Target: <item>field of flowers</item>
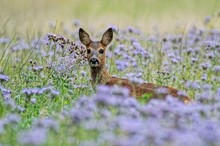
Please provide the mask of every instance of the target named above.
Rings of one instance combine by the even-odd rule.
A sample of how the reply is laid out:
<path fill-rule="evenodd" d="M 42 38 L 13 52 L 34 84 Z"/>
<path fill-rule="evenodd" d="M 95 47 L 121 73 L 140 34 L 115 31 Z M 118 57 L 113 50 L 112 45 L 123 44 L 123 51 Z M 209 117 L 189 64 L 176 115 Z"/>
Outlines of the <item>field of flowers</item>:
<path fill-rule="evenodd" d="M 84 26 L 79 19 L 74 19 L 71 27 L 73 31 L 64 28 L 60 29 L 59 34 L 55 32 L 57 25 L 51 22 L 48 32 L 30 35 L 27 30 L 27 35 L 8 32 L 7 21 L 1 26 L 0 41 L 0 146 L 17 145 L 53 145 L 106 146 L 210 146 L 220 146 L 220 140 L 220 26 L 215 24 L 220 23 L 220 13 L 216 13 L 201 20 L 201 25 L 195 25 L 177 32 L 161 33 L 157 27 L 152 34 L 133 26 L 119 27 L 115 25 L 107 24 L 114 29 L 114 39 L 108 49 L 106 66 L 111 74 L 137 81 L 142 81 L 171 86 L 181 90 L 182 94 L 187 94 L 193 101 L 187 105 L 169 96 L 166 100 L 154 99 L 150 100 L 145 97 L 138 99 L 129 96 L 129 91 L 121 87 L 115 87 L 98 86 L 96 92 L 92 88 L 90 82 L 90 69 L 86 59 L 86 49 L 79 43 L 78 32 L 79 28 Z M 92 27 L 87 29 L 91 35 L 99 39 L 106 27 L 97 32 Z"/>

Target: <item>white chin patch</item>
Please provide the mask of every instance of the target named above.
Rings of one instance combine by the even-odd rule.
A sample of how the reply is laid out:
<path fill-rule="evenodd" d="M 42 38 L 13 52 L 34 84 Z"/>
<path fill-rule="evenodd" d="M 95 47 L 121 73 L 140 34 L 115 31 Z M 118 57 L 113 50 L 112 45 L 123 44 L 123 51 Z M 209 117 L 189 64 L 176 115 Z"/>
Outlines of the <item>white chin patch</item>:
<path fill-rule="evenodd" d="M 98 62 L 94 63 L 90 63 L 90 66 L 93 67 L 97 67 L 98 66 Z"/>

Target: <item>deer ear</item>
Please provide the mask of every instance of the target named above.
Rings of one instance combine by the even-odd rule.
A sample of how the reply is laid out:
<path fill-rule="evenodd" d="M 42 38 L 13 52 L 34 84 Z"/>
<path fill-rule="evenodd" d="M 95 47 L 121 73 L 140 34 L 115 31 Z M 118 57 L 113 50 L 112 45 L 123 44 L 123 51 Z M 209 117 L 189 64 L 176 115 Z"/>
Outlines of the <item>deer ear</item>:
<path fill-rule="evenodd" d="M 102 45 L 106 46 L 105 47 L 109 45 L 109 42 L 110 44 L 113 38 L 113 32 L 112 28 L 109 28 L 103 35 L 101 41 Z"/>
<path fill-rule="evenodd" d="M 84 46 L 90 46 L 88 45 L 92 42 L 91 41 L 89 34 L 81 28 L 79 30 L 79 38 L 82 44 L 86 45 Z"/>

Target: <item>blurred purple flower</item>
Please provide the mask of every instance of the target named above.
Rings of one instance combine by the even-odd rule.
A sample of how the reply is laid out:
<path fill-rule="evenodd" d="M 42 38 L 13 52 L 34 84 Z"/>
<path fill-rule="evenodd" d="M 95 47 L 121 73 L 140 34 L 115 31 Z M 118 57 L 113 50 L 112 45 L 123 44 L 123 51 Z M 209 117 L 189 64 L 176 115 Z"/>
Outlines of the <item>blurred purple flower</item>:
<path fill-rule="evenodd" d="M 110 93 L 113 95 L 127 97 L 129 97 L 130 92 L 128 88 L 117 86 L 112 86 L 114 87 L 110 88 Z"/>
<path fill-rule="evenodd" d="M 187 81 L 186 86 L 185 84 L 186 88 L 199 89 L 200 89 L 200 85 L 199 82 L 195 81 L 194 82 L 190 81 Z"/>
<path fill-rule="evenodd" d="M 117 122 L 118 125 L 120 129 L 121 130 L 126 133 L 131 134 L 139 133 L 141 131 L 139 131 L 143 126 L 144 122 L 143 122 L 139 120 L 127 117 L 121 116 L 122 117 L 118 117 L 116 122 Z"/>
<path fill-rule="evenodd" d="M 206 54 L 206 57 L 210 59 L 214 58 L 215 56 L 213 52 L 210 52 Z"/>
<path fill-rule="evenodd" d="M 55 131 L 56 132 L 58 132 L 59 128 L 59 126 L 57 122 L 58 121 L 53 120 L 55 119 L 49 118 L 45 118 L 41 119 L 37 119 L 33 124 L 34 127 L 37 128 L 44 128 Z"/>
<path fill-rule="evenodd" d="M 36 98 L 31 98 L 30 101 L 33 105 L 34 104 L 37 102 Z"/>
<path fill-rule="evenodd" d="M 11 90 L 7 89 L 0 85 L 0 91 L 3 96 L 7 96 L 5 95 L 11 94 Z"/>
<path fill-rule="evenodd" d="M 204 62 L 199 65 L 201 66 L 203 70 L 207 70 L 210 66 L 211 68 L 211 64 L 208 62 Z"/>
<path fill-rule="evenodd" d="M 13 127 L 12 128 L 17 126 L 21 119 L 20 116 L 19 116 L 16 114 L 9 114 L 4 117 L 5 118 L 0 119 L 0 133 L 1 135 L 4 131 L 5 132 L 6 125 L 7 126 Z"/>
<path fill-rule="evenodd" d="M 121 71 L 125 70 L 128 66 L 128 62 L 126 62 L 122 60 L 118 60 L 114 61 L 116 62 L 117 69 L 120 71 Z"/>
<path fill-rule="evenodd" d="M 92 118 L 93 112 L 85 109 L 76 109 L 72 108 L 70 111 L 69 116 L 70 116 L 73 123 L 77 124 L 85 120 L 87 120 L 91 118 Z"/>
<path fill-rule="evenodd" d="M 21 40 L 17 41 L 17 43 L 13 46 L 12 47 L 12 51 L 14 52 L 15 51 L 26 50 L 30 48 L 29 44 L 27 44 L 24 40 Z"/>
<path fill-rule="evenodd" d="M 52 98 L 57 96 L 59 95 L 59 91 L 55 90 L 54 87 L 50 86 L 46 86 L 41 88 L 34 87 L 36 88 L 24 88 L 22 91 L 22 93 L 28 95 L 26 96 L 36 95 L 40 95 L 45 93 L 49 94 L 49 97 L 53 97 Z"/>
<path fill-rule="evenodd" d="M 35 129 L 30 129 L 26 131 L 25 131 L 22 133 L 21 134 L 18 139 L 19 142 L 24 145 L 30 145 L 37 146 L 42 145 L 46 142 L 48 134 L 48 133 L 47 129 L 41 128 L 33 128 Z"/>
<path fill-rule="evenodd" d="M 42 66 L 33 66 L 33 71 L 39 71 L 39 72 L 43 70 L 45 68 Z"/>
<path fill-rule="evenodd" d="M 201 76 L 201 80 L 206 81 L 207 79 L 207 74 L 204 74 Z"/>
<path fill-rule="evenodd" d="M 218 66 L 214 66 L 213 68 L 213 72 L 218 73 L 220 73 L 220 65 Z"/>
<path fill-rule="evenodd" d="M 160 88 L 155 89 L 155 92 L 160 95 L 161 94 L 168 94 L 169 93 L 168 89 L 164 87 L 160 87 Z"/>
<path fill-rule="evenodd" d="M 10 42 L 10 39 L 9 38 L 1 37 L 0 40 L 0 44 L 6 44 Z"/>
<path fill-rule="evenodd" d="M 3 74 L 0 74 L 0 82 L 5 81 L 9 81 L 9 77 Z"/>

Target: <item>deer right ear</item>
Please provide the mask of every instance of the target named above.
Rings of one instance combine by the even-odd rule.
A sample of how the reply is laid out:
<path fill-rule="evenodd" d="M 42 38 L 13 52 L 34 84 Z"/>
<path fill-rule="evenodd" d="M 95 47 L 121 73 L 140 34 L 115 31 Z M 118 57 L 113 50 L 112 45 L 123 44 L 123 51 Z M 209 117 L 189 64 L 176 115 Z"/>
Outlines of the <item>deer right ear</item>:
<path fill-rule="evenodd" d="M 102 37 L 101 42 L 104 46 L 106 46 L 107 47 L 111 42 L 113 38 L 113 32 L 112 28 L 110 28 L 105 32 L 104 33 Z"/>
<path fill-rule="evenodd" d="M 90 46 L 88 45 L 92 42 L 91 41 L 89 34 L 81 28 L 79 30 L 79 38 L 82 44 L 86 45 L 84 46 Z"/>

